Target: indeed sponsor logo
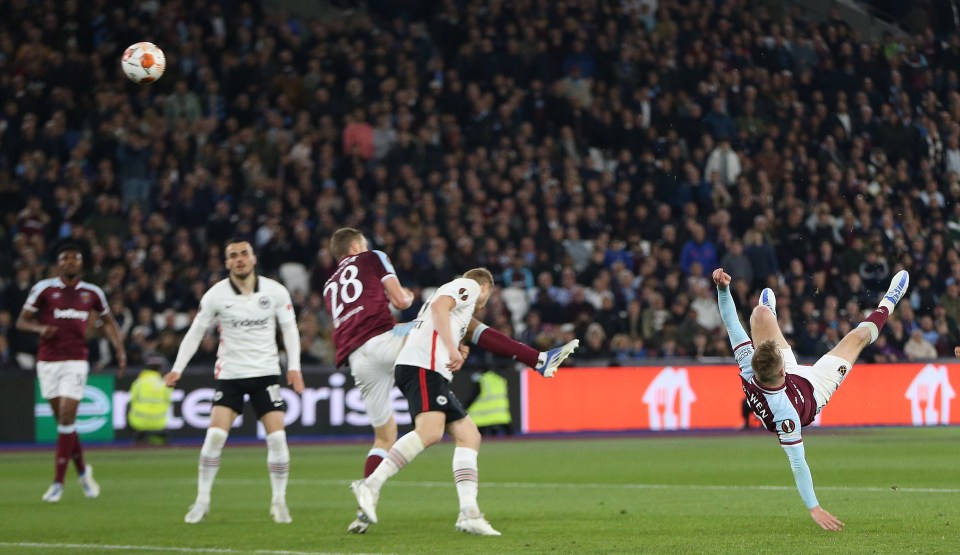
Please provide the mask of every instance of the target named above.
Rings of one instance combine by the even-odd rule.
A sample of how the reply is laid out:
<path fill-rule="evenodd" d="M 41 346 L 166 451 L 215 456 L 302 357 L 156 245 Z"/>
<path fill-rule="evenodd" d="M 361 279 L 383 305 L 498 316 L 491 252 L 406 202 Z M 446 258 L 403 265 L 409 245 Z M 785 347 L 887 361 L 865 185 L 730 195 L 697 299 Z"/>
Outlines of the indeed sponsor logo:
<path fill-rule="evenodd" d="M 89 316 L 89 312 L 73 309 L 53 309 L 53 317 L 57 319 L 62 319 L 86 321 Z"/>
<path fill-rule="evenodd" d="M 230 327 L 237 328 L 262 328 L 268 325 L 269 318 L 263 318 L 261 319 L 241 319 L 229 320 L 223 323 Z"/>

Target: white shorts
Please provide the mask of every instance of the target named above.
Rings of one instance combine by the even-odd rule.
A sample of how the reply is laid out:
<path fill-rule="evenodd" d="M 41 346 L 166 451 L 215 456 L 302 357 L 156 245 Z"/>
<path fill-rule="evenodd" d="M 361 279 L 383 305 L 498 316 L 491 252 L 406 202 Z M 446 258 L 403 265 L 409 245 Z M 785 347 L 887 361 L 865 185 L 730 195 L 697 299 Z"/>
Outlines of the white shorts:
<path fill-rule="evenodd" d="M 378 427 L 387 423 L 392 415 L 391 392 L 395 383 L 394 365 L 406 338 L 404 334 L 398 333 L 395 328 L 372 338 L 349 355 L 348 359 L 351 372 L 364 400 L 367 414 L 373 426 Z"/>
<path fill-rule="evenodd" d="M 64 397 L 77 400 L 82 400 L 89 370 L 89 365 L 87 361 L 74 360 L 70 361 L 37 361 L 37 371 L 41 394 L 44 399 L 50 399 L 58 397 Z"/>
<path fill-rule="evenodd" d="M 791 348 L 781 349 L 784 359 L 786 372 L 805 378 L 811 383 L 814 391 L 814 396 L 817 403 L 817 414 L 821 411 L 852 369 L 853 364 L 839 357 L 828 354 L 823 356 L 812 366 L 799 365 Z"/>

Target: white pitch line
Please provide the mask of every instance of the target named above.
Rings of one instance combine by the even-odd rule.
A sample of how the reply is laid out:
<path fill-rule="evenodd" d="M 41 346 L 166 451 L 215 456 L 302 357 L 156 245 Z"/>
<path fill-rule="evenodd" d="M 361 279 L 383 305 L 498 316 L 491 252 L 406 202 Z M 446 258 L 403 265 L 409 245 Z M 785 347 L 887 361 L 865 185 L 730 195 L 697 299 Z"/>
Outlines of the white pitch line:
<path fill-rule="evenodd" d="M 210 548 L 134 545 L 85 544 L 69 543 L 10 542 L 0 542 L 0 547 L 9 547 L 29 549 L 47 549 L 52 548 L 66 550 L 127 551 L 141 551 L 181 553 L 203 553 L 233 555 L 349 555 L 342 553 L 314 552 L 283 550 L 241 550 L 226 548 Z M 375 554 L 349 554 L 353 555 L 377 555 Z"/>
<path fill-rule="evenodd" d="M 483 482 L 483 487 L 489 487 L 519 489 L 613 489 L 648 490 L 708 490 L 725 491 L 748 490 L 773 491 L 796 491 L 796 486 L 766 485 L 723 485 L 701 484 L 646 484 L 642 483 L 626 484 L 576 483 L 549 483 Z M 818 486 L 817 491 L 873 492 L 880 493 L 896 492 L 916 493 L 960 494 L 960 488 L 890 487 L 827 486 Z M 448 482 L 428 481 L 405 481 L 395 480 L 390 482 L 392 488 L 397 486 L 430 488 L 437 487 L 449 487 L 453 485 L 452 480 Z M 349 485 L 352 480 L 314 479 L 291 479 L 289 484 L 330 486 Z M 245 479 L 218 479 L 216 483 L 228 483 L 244 485 L 261 483 L 265 480 Z M 195 480 L 182 480 L 194 484 Z"/>

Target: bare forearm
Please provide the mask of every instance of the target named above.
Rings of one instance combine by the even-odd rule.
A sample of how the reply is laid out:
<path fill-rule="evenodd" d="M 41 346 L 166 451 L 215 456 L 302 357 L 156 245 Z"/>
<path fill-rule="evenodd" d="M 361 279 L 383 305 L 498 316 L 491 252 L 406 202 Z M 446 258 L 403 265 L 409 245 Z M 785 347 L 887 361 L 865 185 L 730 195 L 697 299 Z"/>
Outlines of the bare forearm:
<path fill-rule="evenodd" d="M 15 327 L 18 331 L 42 334 L 46 325 L 41 324 L 34 319 L 32 315 L 27 316 L 23 313 L 16 321 Z"/>
<path fill-rule="evenodd" d="M 453 352 L 457 347 L 456 343 L 453 340 L 453 336 L 450 327 L 450 310 L 443 306 L 436 304 L 430 308 L 432 309 L 436 330 L 441 340 L 449 352 Z"/>

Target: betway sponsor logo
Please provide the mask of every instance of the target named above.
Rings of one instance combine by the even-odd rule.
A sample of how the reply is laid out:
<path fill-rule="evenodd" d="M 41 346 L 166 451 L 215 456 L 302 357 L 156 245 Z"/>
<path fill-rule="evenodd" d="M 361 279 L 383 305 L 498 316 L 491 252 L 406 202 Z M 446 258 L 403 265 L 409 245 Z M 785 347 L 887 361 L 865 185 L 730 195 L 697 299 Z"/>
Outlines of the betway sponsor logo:
<path fill-rule="evenodd" d="M 73 309 L 53 309 L 53 317 L 57 319 L 62 319 L 86 321 L 89 316 L 89 312 Z"/>

